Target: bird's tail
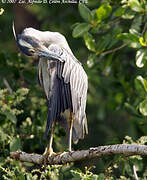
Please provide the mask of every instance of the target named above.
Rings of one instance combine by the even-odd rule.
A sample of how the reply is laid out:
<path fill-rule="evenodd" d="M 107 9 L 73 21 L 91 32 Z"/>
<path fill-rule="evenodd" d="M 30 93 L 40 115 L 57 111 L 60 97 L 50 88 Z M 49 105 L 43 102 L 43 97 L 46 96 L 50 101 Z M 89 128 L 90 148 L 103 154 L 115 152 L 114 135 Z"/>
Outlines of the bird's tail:
<path fill-rule="evenodd" d="M 84 136 L 88 134 L 88 128 L 86 114 L 81 118 L 83 119 L 79 122 L 78 120 L 74 120 L 73 125 L 73 134 L 72 135 L 73 141 L 76 145 L 78 143 L 79 139 L 84 139 Z"/>

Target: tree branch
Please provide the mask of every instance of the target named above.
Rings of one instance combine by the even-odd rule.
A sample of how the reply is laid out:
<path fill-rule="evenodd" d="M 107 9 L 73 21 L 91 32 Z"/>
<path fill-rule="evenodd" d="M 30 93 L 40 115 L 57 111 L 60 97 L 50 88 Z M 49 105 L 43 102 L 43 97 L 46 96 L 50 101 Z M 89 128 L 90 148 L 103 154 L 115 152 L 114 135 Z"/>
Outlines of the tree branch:
<path fill-rule="evenodd" d="M 116 48 L 106 51 L 103 52 L 98 55 L 103 56 L 104 56 L 108 54 L 113 53 L 123 48 L 129 44 L 130 43 L 126 43 Z"/>
<path fill-rule="evenodd" d="M 6 87 L 8 90 L 11 95 L 13 92 L 13 91 L 8 82 L 6 78 L 3 78 L 3 82 Z"/>
<path fill-rule="evenodd" d="M 64 164 L 76 161 L 87 159 L 98 158 L 108 155 L 122 154 L 126 156 L 137 155 L 147 155 L 147 147 L 146 145 L 126 144 L 116 144 L 118 145 L 98 146 L 100 147 L 91 148 L 87 150 L 76 151 L 59 153 L 53 155 L 48 157 L 46 161 L 46 163 L 50 165 L 57 164 Z M 11 158 L 16 159 L 23 162 L 28 162 L 41 165 L 42 155 L 36 154 L 29 154 L 21 151 L 17 151 L 15 152 L 11 152 L 10 155 Z"/>
<path fill-rule="evenodd" d="M 147 28 L 147 23 L 145 23 L 142 33 L 143 36 Z"/>

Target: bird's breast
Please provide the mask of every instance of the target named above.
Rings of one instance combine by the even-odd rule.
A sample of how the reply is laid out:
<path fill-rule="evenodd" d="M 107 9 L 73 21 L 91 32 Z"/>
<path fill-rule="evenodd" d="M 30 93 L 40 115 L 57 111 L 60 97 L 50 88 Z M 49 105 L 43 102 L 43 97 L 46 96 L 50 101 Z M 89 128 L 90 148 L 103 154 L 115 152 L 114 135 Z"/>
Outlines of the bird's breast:
<path fill-rule="evenodd" d="M 49 61 L 49 68 L 50 76 L 55 70 L 56 72 L 56 62 L 55 61 L 51 61 L 50 63 Z"/>

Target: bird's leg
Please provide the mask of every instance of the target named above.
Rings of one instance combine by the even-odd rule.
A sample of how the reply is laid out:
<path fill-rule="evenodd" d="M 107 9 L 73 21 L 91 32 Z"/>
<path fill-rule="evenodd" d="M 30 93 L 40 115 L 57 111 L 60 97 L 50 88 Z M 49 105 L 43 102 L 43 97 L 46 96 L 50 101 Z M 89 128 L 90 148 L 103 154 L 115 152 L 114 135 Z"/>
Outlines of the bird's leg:
<path fill-rule="evenodd" d="M 53 137 L 55 128 L 55 121 L 53 121 L 52 126 L 51 133 L 48 145 L 47 146 L 44 153 L 43 154 L 41 161 L 43 165 L 44 163 L 45 167 L 47 163 L 46 164 L 48 156 L 52 156 L 50 155 L 55 154 L 53 151 L 52 145 L 53 141 Z"/>
<path fill-rule="evenodd" d="M 46 152 L 48 155 L 52 155 L 53 153 L 52 142 L 53 144 L 53 138 L 55 127 L 55 121 L 53 121 L 52 126 L 50 138 L 46 151 Z"/>
<path fill-rule="evenodd" d="M 69 132 L 69 140 L 68 144 L 69 152 L 71 152 L 72 140 L 72 134 L 73 120 L 73 114 L 74 113 L 70 112 L 70 116 L 69 119 L 70 117 L 69 121 L 70 119 L 69 123 L 70 121 Z"/>

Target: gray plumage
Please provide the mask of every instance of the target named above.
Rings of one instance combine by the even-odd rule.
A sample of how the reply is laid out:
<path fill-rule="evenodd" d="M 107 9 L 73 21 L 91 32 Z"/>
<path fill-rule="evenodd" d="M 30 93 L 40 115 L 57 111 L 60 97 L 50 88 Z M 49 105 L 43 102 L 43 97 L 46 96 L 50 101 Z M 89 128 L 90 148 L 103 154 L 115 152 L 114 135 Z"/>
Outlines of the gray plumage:
<path fill-rule="evenodd" d="M 39 56 L 38 72 L 38 76 L 39 82 L 41 86 L 44 90 L 47 98 L 48 104 L 48 113 L 46 129 L 46 135 L 47 135 L 51 126 L 54 121 L 58 121 L 64 127 L 66 131 L 70 132 L 69 112 L 73 112 L 73 116 L 72 137 L 74 142 L 77 143 L 79 139 L 84 138 L 84 135 L 88 133 L 86 114 L 85 114 L 87 94 L 88 84 L 88 79 L 86 74 L 80 62 L 76 59 L 71 50 L 64 36 L 56 32 L 52 32 L 48 31 L 44 32 L 31 28 L 26 28 L 22 33 L 17 36 L 14 34 L 17 44 L 21 51 L 30 56 Z"/>
<path fill-rule="evenodd" d="M 46 130 L 47 135 L 51 126 L 51 125 L 54 120 L 58 120 L 61 125 L 68 131 L 69 129 L 69 125 L 64 115 L 64 111 L 68 109 L 74 113 L 73 128 L 73 141 L 76 142 L 80 139 L 84 138 L 84 134 L 88 134 L 87 121 L 85 111 L 86 105 L 87 93 L 88 83 L 87 76 L 81 64 L 69 53 L 64 49 L 57 46 L 59 45 L 51 45 L 49 48 L 50 51 L 56 52 L 57 55 L 60 55 L 64 62 L 48 60 L 48 61 L 42 58 L 39 61 L 39 66 L 38 70 L 39 80 L 41 85 L 44 89 L 46 96 L 48 100 L 48 114 Z M 50 83 L 48 82 L 50 78 Z M 43 77 L 49 77 L 48 78 Z"/>

